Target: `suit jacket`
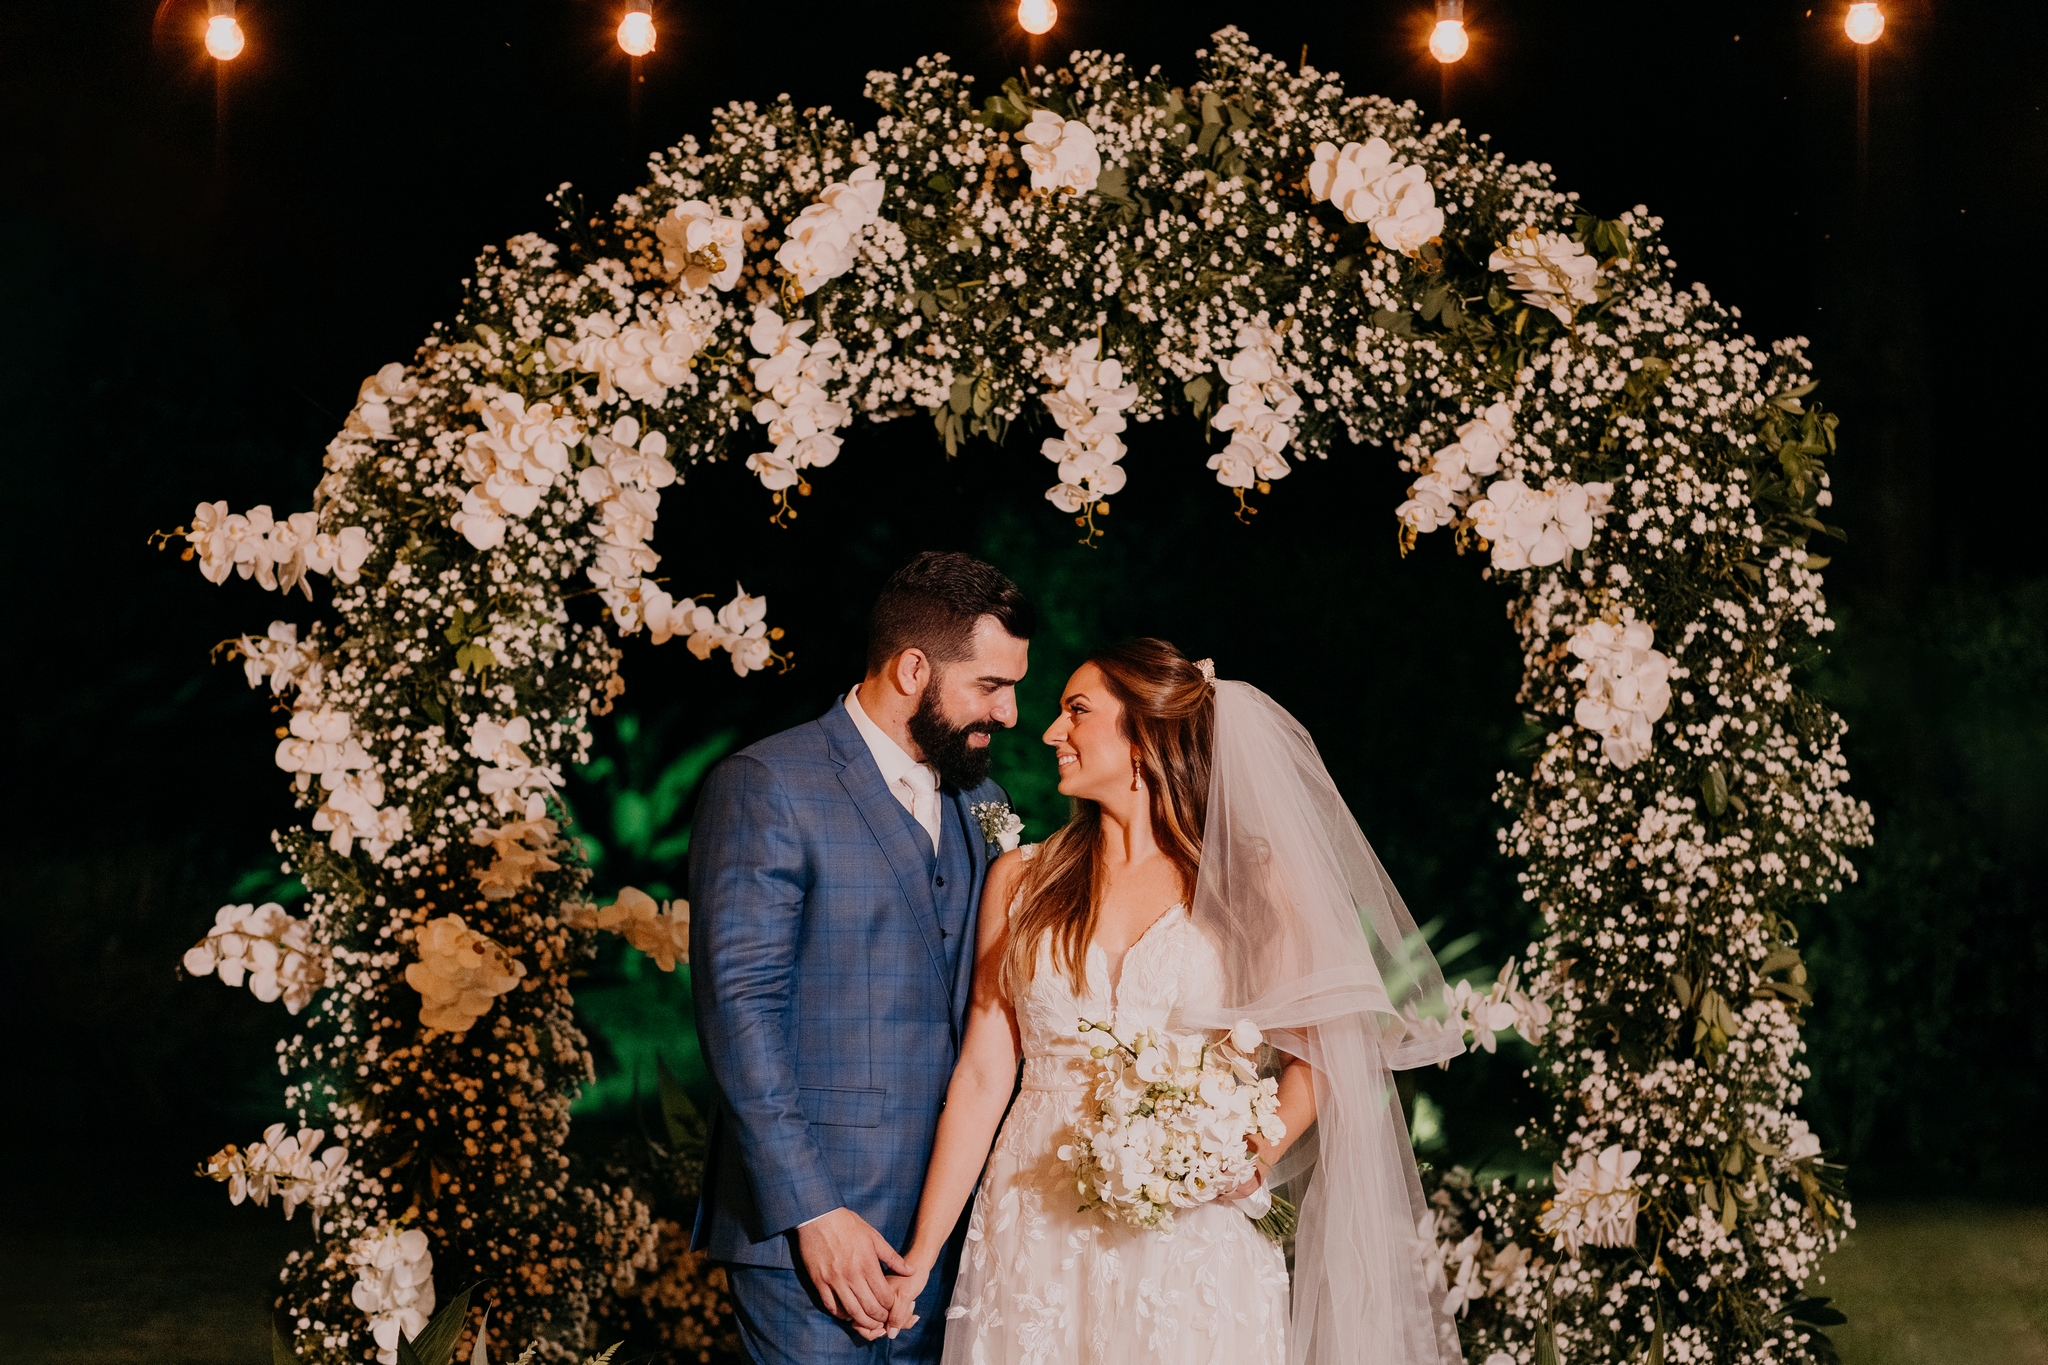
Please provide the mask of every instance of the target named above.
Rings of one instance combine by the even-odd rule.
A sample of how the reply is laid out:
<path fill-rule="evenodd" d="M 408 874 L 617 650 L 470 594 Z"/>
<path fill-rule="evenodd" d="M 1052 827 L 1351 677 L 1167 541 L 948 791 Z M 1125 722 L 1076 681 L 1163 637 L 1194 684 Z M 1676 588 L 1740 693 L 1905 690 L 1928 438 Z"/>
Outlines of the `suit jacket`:
<path fill-rule="evenodd" d="M 791 1268 L 787 1231 L 840 1206 L 852 1208 L 899 1248 L 908 1242 L 940 1111 L 958 1053 L 971 991 L 977 911 L 990 851 L 969 805 L 1007 797 L 992 780 L 968 792 L 943 792 L 941 853 L 934 858 L 930 836 L 891 793 L 843 703 L 824 715 L 726 758 L 709 776 L 696 816 L 689 866 L 692 985 L 700 1042 L 718 1093 L 692 1246 L 720 1261 Z"/>

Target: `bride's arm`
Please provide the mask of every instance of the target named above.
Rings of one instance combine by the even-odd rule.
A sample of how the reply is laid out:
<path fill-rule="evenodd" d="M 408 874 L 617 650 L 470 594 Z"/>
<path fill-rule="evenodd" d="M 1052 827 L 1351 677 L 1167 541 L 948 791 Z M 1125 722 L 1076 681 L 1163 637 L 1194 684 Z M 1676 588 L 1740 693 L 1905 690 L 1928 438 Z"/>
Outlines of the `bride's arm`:
<path fill-rule="evenodd" d="M 1265 1174 L 1309 1127 L 1317 1117 L 1313 1071 L 1306 1061 L 1282 1053 L 1284 1065 L 1278 1081 L 1278 1114 L 1285 1127 L 1284 1137 L 1274 1142 L 1254 1133 L 1250 1141 L 1260 1169 L 1231 1194 L 1230 1198 L 1244 1198 L 1258 1188 Z"/>
<path fill-rule="evenodd" d="M 999 985 L 1009 929 L 1008 912 L 1025 864 L 1020 851 L 1002 854 L 988 875 L 980 913 L 973 995 L 962 1050 L 951 1079 L 921 1197 L 911 1246 L 904 1257 L 914 1273 L 907 1279 L 890 1276 L 896 1295 L 887 1328 L 891 1335 L 911 1324 L 915 1303 L 977 1183 L 999 1125 L 1013 1095 L 1020 1047 L 1014 1012 Z"/>

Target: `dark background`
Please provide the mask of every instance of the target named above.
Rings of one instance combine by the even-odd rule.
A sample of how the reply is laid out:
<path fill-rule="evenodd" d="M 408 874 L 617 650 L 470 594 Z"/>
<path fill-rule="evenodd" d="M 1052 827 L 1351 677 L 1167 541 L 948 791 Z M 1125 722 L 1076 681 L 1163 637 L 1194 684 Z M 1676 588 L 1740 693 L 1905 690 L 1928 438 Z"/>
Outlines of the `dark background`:
<path fill-rule="evenodd" d="M 92 1194 L 146 1206 L 220 1197 L 188 1174 L 203 1155 L 283 1115 L 272 1046 L 290 1024 L 279 1008 L 175 970 L 220 903 L 269 895 L 277 879 L 264 831 L 291 818 L 264 702 L 207 654 L 215 640 L 316 612 L 235 581 L 219 589 L 145 540 L 207 498 L 301 510 L 358 382 L 449 314 L 478 246 L 552 224 L 541 196 L 567 179 L 600 203 L 637 182 L 647 153 L 706 126 L 714 104 L 786 92 L 863 118 L 861 73 L 943 50 L 992 85 L 1019 65 L 1101 45 L 1186 80 L 1208 32 L 1235 20 L 1261 45 L 1486 130 L 1512 158 L 1545 161 L 1602 216 L 1647 203 L 1684 269 L 1737 307 L 1760 338 L 1805 334 L 1842 427 L 1835 512 L 1850 534 L 1829 575 L 1840 631 L 1816 686 L 1849 718 L 1854 788 L 1879 814 L 1861 883 L 1803 921 L 1815 980 L 1807 1110 L 1864 1192 L 2038 1197 L 2048 1035 L 2038 1003 L 2048 960 L 2043 894 L 2048 752 L 2048 580 L 2039 564 L 2044 191 L 2048 178 L 2041 6 L 1886 2 L 1890 28 L 1871 52 L 1867 171 L 1859 172 L 1854 55 L 1836 2 L 1611 6 L 1469 0 L 1472 54 L 1445 79 L 1420 48 L 1431 14 L 1412 3 L 1154 5 L 1067 0 L 1050 39 L 1027 41 L 1007 4 L 749 5 L 663 0 L 640 85 L 612 39 L 617 5 L 548 0 L 372 6 L 252 0 L 240 9 L 248 50 L 222 72 L 200 50 L 204 3 L 6 3 L 0 76 L 0 457 L 4 462 L 9 804 L 0 887 L 0 1036 L 8 1041 L 6 1145 L 21 1177 L 7 1217 Z M 1410 902 L 1468 967 L 1492 967 L 1529 937 L 1488 796 L 1522 729 L 1503 592 L 1439 542 L 1399 560 L 1390 516 L 1403 482 L 1386 450 L 1345 450 L 1280 484 L 1248 527 L 1201 465 L 1200 433 L 1175 423 L 1139 428 L 1105 546 L 1085 551 L 1047 503 L 1035 439 L 971 446 L 950 463 L 917 419 L 857 432 L 790 530 L 769 527 L 765 494 L 736 466 L 701 468 L 667 498 L 657 545 L 682 590 L 764 592 L 797 657 L 792 674 L 739 679 L 672 646 L 628 645 L 629 694 L 599 737 L 610 764 L 572 792 L 609 859 L 600 881 L 680 879 L 648 835 L 684 826 L 687 776 L 675 763 L 718 734 L 737 744 L 816 714 L 858 673 L 862 614 L 877 583 L 918 547 L 969 547 L 995 558 L 1049 608 L 1018 734 L 1003 741 L 1002 770 L 1041 837 L 1057 814 L 1035 740 L 1058 682 L 1091 642 L 1158 632 L 1273 691 L 1308 723 Z M 1496 1160 L 1525 1103 L 1508 1054 L 1425 1079 L 1444 1113 L 1439 1159 Z M 609 1072 L 686 994 L 608 960 L 588 999 L 629 1000 L 603 1035 Z"/>

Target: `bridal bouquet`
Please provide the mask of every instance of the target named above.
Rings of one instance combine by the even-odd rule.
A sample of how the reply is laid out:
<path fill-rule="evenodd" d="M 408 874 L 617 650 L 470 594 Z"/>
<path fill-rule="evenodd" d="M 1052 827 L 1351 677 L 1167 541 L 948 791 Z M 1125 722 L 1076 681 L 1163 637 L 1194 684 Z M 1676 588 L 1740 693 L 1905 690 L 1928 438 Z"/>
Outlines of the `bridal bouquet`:
<path fill-rule="evenodd" d="M 1260 1076 L 1252 1059 L 1264 1039 L 1247 1021 L 1213 1042 L 1202 1035 L 1142 1030 L 1128 1043 L 1117 1038 L 1108 1025 L 1082 1020 L 1077 1031 L 1102 1033 L 1111 1042 L 1091 1049 L 1097 1075 L 1091 1092 L 1095 1111 L 1075 1127 L 1056 1155 L 1073 1168 L 1082 1210 L 1097 1209 L 1106 1217 L 1142 1228 L 1171 1231 L 1174 1210 L 1204 1204 L 1241 1186 L 1258 1168 L 1248 1142 L 1255 1133 L 1275 1142 L 1287 1131 L 1278 1114 L 1278 1081 Z M 1285 1235 L 1285 1207 L 1278 1204 L 1259 1222 L 1271 1235 Z"/>

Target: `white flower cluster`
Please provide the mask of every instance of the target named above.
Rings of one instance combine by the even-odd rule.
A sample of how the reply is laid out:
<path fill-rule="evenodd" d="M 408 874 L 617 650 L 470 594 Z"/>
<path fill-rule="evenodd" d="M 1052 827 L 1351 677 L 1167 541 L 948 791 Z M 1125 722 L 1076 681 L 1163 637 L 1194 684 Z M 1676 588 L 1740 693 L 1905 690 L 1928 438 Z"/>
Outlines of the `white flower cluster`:
<path fill-rule="evenodd" d="M 1127 477 L 1119 462 L 1127 451 L 1119 434 L 1127 428 L 1124 413 L 1138 398 L 1137 386 L 1127 383 L 1119 360 L 1103 357 L 1099 338 L 1092 338 L 1068 349 L 1047 355 L 1043 371 L 1057 388 L 1043 396 L 1043 402 L 1063 436 L 1042 441 L 1041 452 L 1058 465 L 1058 482 L 1046 492 L 1046 498 L 1067 513 L 1076 513 L 1120 491 Z"/>
<path fill-rule="evenodd" d="M 1341 148 L 1329 141 L 1317 142 L 1307 180 L 1313 200 L 1331 202 L 1350 222 L 1366 225 L 1374 240 L 1396 252 L 1412 253 L 1444 231 L 1445 214 L 1437 205 L 1428 173 L 1422 166 L 1395 161 L 1391 146 L 1377 135 L 1364 143 L 1348 142 Z"/>
<path fill-rule="evenodd" d="M 346 1149 L 335 1145 L 316 1155 L 326 1135 L 321 1128 L 302 1128 L 293 1134 L 285 1123 L 268 1126 L 261 1139 L 244 1151 L 231 1144 L 209 1158 L 201 1174 L 227 1185 L 231 1204 L 239 1205 L 246 1199 L 263 1208 L 273 1196 L 280 1200 L 285 1218 L 289 1221 L 301 1203 L 312 1209 L 317 1235 L 320 1211 L 335 1203 L 350 1175 Z"/>
<path fill-rule="evenodd" d="M 380 367 L 377 373 L 364 379 L 359 387 L 358 401 L 343 429 L 350 434 L 368 440 L 389 440 L 393 438 L 392 405 L 416 399 L 419 391 L 417 381 L 402 363 L 392 362 Z"/>
<path fill-rule="evenodd" d="M 708 289 L 731 290 L 738 281 L 745 261 L 743 234 L 753 224 L 736 217 L 721 215 L 714 207 L 700 199 L 679 203 L 657 223 L 656 232 L 664 270 L 682 287 L 693 292 Z"/>
<path fill-rule="evenodd" d="M 296 513 L 279 522 L 268 505 L 260 505 L 243 514 L 231 514 L 225 501 L 196 505 L 190 530 L 182 533 L 205 578 L 218 585 L 234 574 L 253 579 L 264 589 L 288 592 L 296 585 L 311 599 L 309 574 L 332 575 L 341 583 L 354 583 L 371 549 L 368 534 L 361 526 L 350 526 L 333 533 L 317 531 L 317 516 L 311 512 Z"/>
<path fill-rule="evenodd" d="M 824 386 L 839 378 L 843 346 L 832 336 L 807 343 L 802 337 L 814 324 L 808 319 L 788 321 L 765 304 L 758 306 L 747 336 L 760 357 L 748 361 L 754 384 L 763 396 L 755 400 L 751 414 L 766 430 L 774 449 L 749 455 L 747 465 L 768 489 L 778 493 L 802 483 L 802 470 L 834 463 L 843 440 L 834 433 L 850 420 L 850 409 L 829 397 Z"/>
<path fill-rule="evenodd" d="M 377 765 L 354 735 L 353 719 L 348 713 L 320 703 L 319 696 L 302 686 L 289 725 L 274 754 L 278 768 L 293 774 L 297 791 L 309 792 L 317 776 L 321 797 L 310 826 L 329 835 L 331 849 L 346 858 L 360 839 L 372 860 L 380 860 L 407 831 L 409 812 L 403 807 L 384 807 L 384 786 Z"/>
<path fill-rule="evenodd" d="M 1539 1263 L 1528 1250 L 1512 1240 L 1495 1250 L 1479 1228 L 1460 1238 L 1439 1239 L 1443 1216 L 1435 1210 L 1422 1216 L 1417 1235 L 1425 1250 L 1425 1263 L 1432 1289 L 1442 1295 L 1442 1310 L 1447 1316 L 1460 1317 L 1477 1301 L 1521 1289 Z M 1487 1365 L 1514 1364 L 1514 1356 L 1488 1356 Z"/>
<path fill-rule="evenodd" d="M 819 286 L 845 273 L 853 265 L 862 233 L 875 222 L 887 188 L 874 165 L 862 165 L 845 181 L 827 185 L 816 202 L 805 208 L 788 226 L 785 241 L 775 258 L 801 294 L 813 294 Z"/>
<path fill-rule="evenodd" d="M 1599 263 L 1587 253 L 1584 243 L 1560 233 L 1541 230 L 1532 223 L 1510 232 L 1503 243 L 1489 255 L 1488 270 L 1508 273 L 1510 287 L 1521 293 L 1532 306 L 1543 308 L 1567 325 L 1573 322 L 1577 310 L 1599 299 Z"/>
<path fill-rule="evenodd" d="M 593 373 L 597 378 L 597 400 L 604 405 L 617 402 L 620 394 L 634 402 L 658 405 L 666 401 L 671 391 L 688 385 L 696 356 L 708 339 L 708 331 L 682 305 L 670 305 L 654 317 L 621 325 L 610 312 L 600 312 L 575 319 L 577 339 L 573 344 L 551 337 L 544 351 L 553 367 Z"/>
<path fill-rule="evenodd" d="M 1215 1042 L 1202 1035 L 1144 1031 L 1125 1044 L 1104 1025 L 1083 1020 L 1078 1030 L 1102 1032 L 1112 1044 L 1091 1049 L 1097 1075 L 1090 1092 L 1095 1111 L 1075 1126 L 1069 1142 L 1057 1148 L 1057 1158 L 1071 1167 L 1082 1207 L 1135 1227 L 1171 1231 L 1174 1210 L 1194 1207 L 1231 1193 L 1258 1169 L 1247 1140 L 1255 1134 L 1275 1142 L 1286 1135 L 1278 1113 L 1277 1080 L 1260 1076 L 1252 1059 L 1263 1040 L 1258 1030 L 1246 1021 Z"/>
<path fill-rule="evenodd" d="M 567 911 L 570 924 L 617 933 L 637 950 L 651 957 L 662 972 L 672 972 L 678 962 L 689 963 L 689 903 L 679 898 L 666 903 L 659 902 L 637 887 L 623 886 L 612 906 L 576 906 Z"/>
<path fill-rule="evenodd" d="M 461 916 L 449 915 L 427 921 L 416 933 L 419 961 L 407 966 L 403 977 L 423 999 L 419 1017 L 423 1027 L 463 1034 L 490 1010 L 496 998 L 515 988 L 526 975 L 526 966 L 493 940 L 469 928 Z"/>
<path fill-rule="evenodd" d="M 561 866 L 550 855 L 560 850 L 558 824 L 550 818 L 517 820 L 498 827 L 479 825 L 471 832 L 472 843 L 492 849 L 492 862 L 472 871 L 487 902 L 512 898 L 532 887 L 537 873 L 559 871 Z"/>
<path fill-rule="evenodd" d="M 1603 752 L 1618 769 L 1629 769 L 1639 762 L 1652 746 L 1654 722 L 1662 718 L 1671 703 L 1671 659 L 1652 647 L 1654 636 L 1651 626 L 1641 621 L 1611 622 L 1604 619 L 1589 622 L 1572 636 L 1566 648 L 1581 662 L 1570 675 L 1583 681 L 1586 690 L 1573 711 L 1578 724 L 1602 737 Z"/>
<path fill-rule="evenodd" d="M 1231 440 L 1207 461 L 1221 485 L 1241 490 L 1285 477 L 1291 471 L 1286 452 L 1295 437 L 1293 421 L 1301 409 L 1301 400 L 1286 378 L 1276 353 L 1281 341 L 1263 312 L 1236 332 L 1236 354 L 1218 361 L 1217 370 L 1227 387 L 1227 398 L 1210 420 L 1213 428 L 1231 433 Z"/>
<path fill-rule="evenodd" d="M 1409 499 L 1397 507 L 1396 516 L 1411 532 L 1426 533 L 1457 522 L 1474 498 L 1478 479 L 1497 473 L 1514 437 L 1513 412 L 1504 401 L 1488 405 L 1479 416 L 1456 427 L 1456 439 L 1440 448 L 1417 468 L 1420 475 L 1409 490 Z"/>
<path fill-rule="evenodd" d="M 1065 119 L 1050 109 L 1038 109 L 1017 136 L 1022 145 L 1021 156 L 1030 173 L 1031 188 L 1079 195 L 1097 188 L 1102 165 L 1096 135 L 1088 125 L 1077 120 Z"/>
<path fill-rule="evenodd" d="M 351 1302 L 367 1315 L 379 1365 L 396 1365 L 401 1331 L 407 1340 L 419 1336 L 436 1307 L 432 1254 L 427 1236 L 421 1229 L 386 1225 L 356 1240 L 347 1250 L 346 1263 L 358 1276 L 351 1290 Z"/>
<path fill-rule="evenodd" d="M 480 551 L 503 544 L 507 519 L 525 519 L 539 507 L 543 495 L 563 480 L 570 468 L 569 450 L 583 440 L 583 429 L 578 420 L 553 404 L 541 402 L 530 405 L 518 393 L 499 393 L 482 403 L 481 416 L 485 430 L 468 433 L 457 460 L 472 485 L 449 524 Z"/>
<path fill-rule="evenodd" d="M 622 634 L 633 634 L 644 623 L 649 590 L 659 591 L 643 577 L 658 567 L 660 556 L 647 544 L 659 515 L 660 490 L 673 484 L 677 475 L 666 457 L 667 438 L 660 430 L 642 434 L 638 421 L 628 414 L 613 424 L 608 434 L 592 434 L 588 442 L 592 462 L 577 473 L 577 486 L 584 501 L 599 510 L 591 529 L 598 545 L 587 573 Z"/>
<path fill-rule="evenodd" d="M 1467 513 L 1476 535 L 1491 544 L 1492 567 L 1507 570 L 1553 565 L 1590 546 L 1595 528 L 1608 512 L 1613 488 L 1609 483 L 1561 481 L 1538 492 L 1517 477 L 1491 483 L 1485 497 L 1471 503 Z"/>
<path fill-rule="evenodd" d="M 311 942 L 307 923 L 292 918 L 278 902 L 222 906 L 208 935 L 185 953 L 181 965 L 193 977 L 216 975 L 229 987 L 241 987 L 245 981 L 255 998 L 266 1003 L 283 1000 L 289 1014 L 298 1015 L 324 982 L 325 972 L 319 953 Z"/>
<path fill-rule="evenodd" d="M 296 624 L 274 620 L 263 637 L 241 636 L 234 643 L 233 652 L 242 659 L 248 684 L 252 689 L 268 685 L 272 696 L 282 696 L 292 688 L 317 697 L 324 670 L 318 647 L 313 638 L 300 641 Z"/>
<path fill-rule="evenodd" d="M 563 778 L 558 764 L 534 764 L 524 749 L 534 738 L 532 723 L 523 714 L 503 722 L 480 716 L 471 727 L 467 751 L 483 764 L 478 773 L 479 792 L 491 798 L 500 814 L 519 816 L 531 822 L 545 818 L 548 798 L 559 792 Z"/>
<path fill-rule="evenodd" d="M 1496 1051 L 1498 1034 L 1513 1029 L 1531 1044 L 1542 1043 L 1552 1014 L 1540 987 L 1534 996 L 1519 988 L 1519 965 L 1511 958 L 1502 968 L 1492 986 L 1484 991 L 1476 990 L 1467 979 L 1450 988 L 1445 998 L 1449 1025 L 1461 1030 L 1469 1050 Z"/>
<path fill-rule="evenodd" d="M 980 825 L 986 842 L 1005 853 L 1018 847 L 1024 828 L 1024 820 L 1005 802 L 984 802 L 970 806 L 970 813 Z"/>
<path fill-rule="evenodd" d="M 1584 1151 L 1568 1171 L 1562 1164 L 1554 1168 L 1552 1206 L 1538 1219 L 1541 1231 L 1554 1237 L 1554 1249 L 1576 1257 L 1583 1246 L 1626 1248 L 1634 1245 L 1642 1190 L 1631 1178 L 1643 1155 L 1614 1143 L 1598 1153 Z"/>

